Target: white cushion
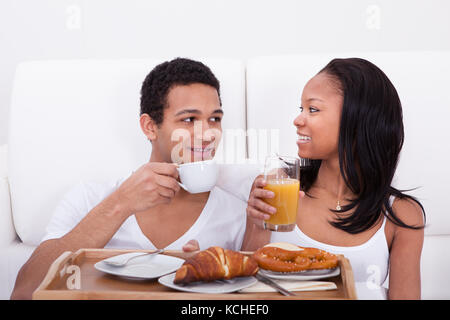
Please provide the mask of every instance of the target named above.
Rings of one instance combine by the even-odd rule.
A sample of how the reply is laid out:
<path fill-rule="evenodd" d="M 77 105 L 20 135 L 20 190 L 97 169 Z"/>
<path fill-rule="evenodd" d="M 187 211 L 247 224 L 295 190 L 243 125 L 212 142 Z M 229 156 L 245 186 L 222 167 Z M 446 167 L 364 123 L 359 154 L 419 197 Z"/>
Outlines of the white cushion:
<path fill-rule="evenodd" d="M 19 241 L 15 241 L 7 247 L 0 248 L 0 283 L 2 284 L 0 287 L 0 300 L 10 299 L 10 296 L 14 287 L 17 275 L 20 269 L 29 258 L 33 252 L 35 248 L 34 246 L 28 246 L 18 242 Z"/>
<path fill-rule="evenodd" d="M 10 197 L 9 187 L 7 178 L 0 177 L 0 248 L 6 246 L 10 245 L 16 237 L 16 235 L 11 212 Z"/>
<path fill-rule="evenodd" d="M 7 145 L 2 145 L 0 148 L 0 248 L 6 246 L 10 245 L 16 237 L 15 231 L 12 218 L 11 209 L 10 193 L 7 175 Z"/>
<path fill-rule="evenodd" d="M 421 283 L 422 299 L 450 299 L 450 256 L 448 253 L 448 249 L 450 246 L 450 235 L 446 235 L 444 236 L 425 236 L 421 262 Z"/>
<path fill-rule="evenodd" d="M 450 234 L 450 216 L 447 211 L 447 192 L 441 178 L 450 176 L 450 167 L 444 164 L 450 155 L 450 150 L 447 146 L 450 136 L 447 124 L 450 113 L 450 83 L 447 78 L 450 73 L 450 51 L 437 52 L 358 53 L 337 53 L 333 54 L 260 57 L 249 60 L 247 70 L 247 108 L 248 130 L 279 130 L 279 146 L 272 149 L 282 154 L 297 155 L 296 136 L 296 129 L 293 122 L 299 111 L 302 90 L 308 80 L 316 74 L 333 58 L 358 57 L 367 59 L 382 69 L 390 79 L 398 91 L 403 107 L 405 134 L 405 141 L 394 184 L 400 189 L 421 188 L 409 194 L 417 196 L 425 208 L 427 215 L 427 223 L 426 234 Z M 263 159 L 269 148 L 261 148 L 259 141 L 249 135 L 248 144 L 249 158 Z"/>
<path fill-rule="evenodd" d="M 149 160 L 151 147 L 141 130 L 139 124 L 139 101 L 141 85 L 145 77 L 155 65 L 166 60 L 106 60 L 39 61 L 22 63 L 17 70 L 13 87 L 9 141 L 9 171 L 12 207 L 15 226 L 20 239 L 26 244 L 37 245 L 44 233 L 46 226 L 57 203 L 68 190 L 79 181 L 105 181 L 125 176 Z M 235 60 L 201 59 L 213 71 L 221 83 L 221 91 L 224 113 L 223 128 L 245 129 L 245 75 L 243 63 Z M 231 152 L 245 155 L 245 144 L 238 147 L 233 143 Z M 223 152 L 227 152 L 226 145 Z"/>
<path fill-rule="evenodd" d="M 6 144 L 0 146 L 0 178 L 9 176 L 8 175 L 8 171 L 7 158 L 8 152 L 7 154 L 8 147 Z"/>

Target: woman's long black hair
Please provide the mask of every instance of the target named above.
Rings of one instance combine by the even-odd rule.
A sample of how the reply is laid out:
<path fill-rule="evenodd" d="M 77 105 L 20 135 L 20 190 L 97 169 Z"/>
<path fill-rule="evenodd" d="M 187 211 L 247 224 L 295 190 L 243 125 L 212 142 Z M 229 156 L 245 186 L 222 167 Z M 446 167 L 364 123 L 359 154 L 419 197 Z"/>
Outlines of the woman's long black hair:
<path fill-rule="evenodd" d="M 319 73 L 326 73 L 336 84 L 343 96 L 343 103 L 338 146 L 340 170 L 346 184 L 357 197 L 350 200 L 350 204 L 342 207 L 342 211 L 330 210 L 336 213 L 343 213 L 356 208 L 353 213 L 345 215 L 339 214 L 334 221 L 330 222 L 333 226 L 352 234 L 362 232 L 373 226 L 379 219 L 381 215 L 385 215 L 388 219 L 397 225 L 405 228 L 420 229 L 425 226 L 411 226 L 406 224 L 399 219 L 393 210 L 389 200 L 391 195 L 401 199 L 407 198 L 419 204 L 425 217 L 425 210 L 418 200 L 391 186 L 399 158 L 404 139 L 404 133 L 401 102 L 395 88 L 383 71 L 369 61 L 357 58 L 348 59 L 335 59 L 328 63 Z M 301 179 L 302 189 L 307 192 L 315 182 L 322 160 L 311 160 L 311 168 L 302 170 Z"/>

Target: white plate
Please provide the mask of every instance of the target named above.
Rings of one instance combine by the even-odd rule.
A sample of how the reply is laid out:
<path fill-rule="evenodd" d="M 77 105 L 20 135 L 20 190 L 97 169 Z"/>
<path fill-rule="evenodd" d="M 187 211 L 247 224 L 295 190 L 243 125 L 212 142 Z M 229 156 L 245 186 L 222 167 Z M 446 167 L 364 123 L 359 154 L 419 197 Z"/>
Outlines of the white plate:
<path fill-rule="evenodd" d="M 340 269 L 341 268 L 337 267 L 332 269 L 314 270 L 308 270 L 300 272 L 285 273 L 269 271 L 269 270 L 260 269 L 259 272 L 268 277 L 273 279 L 286 280 L 314 280 L 333 277 L 340 274 Z"/>
<path fill-rule="evenodd" d="M 175 271 L 184 263 L 183 259 L 161 254 L 149 255 L 135 258 L 129 262 L 126 266 L 120 267 L 109 265 L 102 260 L 96 263 L 94 266 L 97 270 L 110 274 L 123 277 L 140 280 L 157 278 L 161 276 Z M 134 255 L 138 253 L 129 253 L 124 255 L 116 256 L 118 259 L 122 259 L 126 255 Z M 110 260 L 114 259 L 116 257 L 112 257 L 107 259 Z"/>
<path fill-rule="evenodd" d="M 159 283 L 170 288 L 181 291 L 197 293 L 206 293 L 215 294 L 228 293 L 240 290 L 251 286 L 257 282 L 256 278 L 252 277 L 239 277 L 229 280 L 224 280 L 208 282 L 194 282 L 189 284 L 183 285 L 175 284 L 173 281 L 175 277 L 175 273 L 171 273 L 162 277 L 158 279 Z"/>

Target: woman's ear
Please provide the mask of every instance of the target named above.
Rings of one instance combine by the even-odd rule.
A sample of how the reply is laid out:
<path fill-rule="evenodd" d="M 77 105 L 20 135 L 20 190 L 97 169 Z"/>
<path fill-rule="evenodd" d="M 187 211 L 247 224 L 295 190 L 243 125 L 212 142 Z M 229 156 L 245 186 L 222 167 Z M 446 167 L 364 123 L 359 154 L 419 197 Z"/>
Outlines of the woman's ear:
<path fill-rule="evenodd" d="M 145 113 L 141 115 L 140 120 L 140 125 L 143 132 L 145 134 L 149 141 L 151 141 L 156 140 L 157 136 L 157 125 L 154 121 L 148 114 Z"/>

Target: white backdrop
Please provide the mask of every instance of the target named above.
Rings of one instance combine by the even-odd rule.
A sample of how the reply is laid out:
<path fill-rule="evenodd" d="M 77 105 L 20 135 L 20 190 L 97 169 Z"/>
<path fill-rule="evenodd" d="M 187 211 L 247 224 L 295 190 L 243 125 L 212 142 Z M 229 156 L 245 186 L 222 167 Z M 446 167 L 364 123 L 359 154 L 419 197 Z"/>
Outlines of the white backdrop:
<path fill-rule="evenodd" d="M 165 56 L 199 56 L 243 58 L 265 55 L 345 51 L 393 51 L 408 50 L 413 51 L 450 49 L 450 0 L 333 0 L 311 1 L 289 0 L 84 0 L 0 0 L 0 145 L 7 142 L 10 94 L 14 72 L 18 62 L 26 60 L 80 58 L 144 58 Z"/>

